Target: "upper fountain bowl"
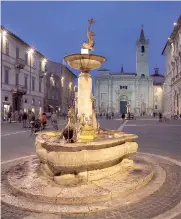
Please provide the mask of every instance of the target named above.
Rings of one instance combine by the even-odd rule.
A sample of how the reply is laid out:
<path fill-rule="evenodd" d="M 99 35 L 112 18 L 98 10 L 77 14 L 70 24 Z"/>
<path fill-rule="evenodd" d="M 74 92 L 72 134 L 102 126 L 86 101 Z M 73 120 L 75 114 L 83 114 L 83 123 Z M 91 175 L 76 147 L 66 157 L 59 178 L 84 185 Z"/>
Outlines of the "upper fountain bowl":
<path fill-rule="evenodd" d="M 75 69 L 86 72 L 90 70 L 93 70 L 99 68 L 102 64 L 102 63 L 106 61 L 106 58 L 102 56 L 91 54 L 70 54 L 72 55 L 65 56 L 64 59 L 69 65 L 71 67 L 74 69 Z"/>

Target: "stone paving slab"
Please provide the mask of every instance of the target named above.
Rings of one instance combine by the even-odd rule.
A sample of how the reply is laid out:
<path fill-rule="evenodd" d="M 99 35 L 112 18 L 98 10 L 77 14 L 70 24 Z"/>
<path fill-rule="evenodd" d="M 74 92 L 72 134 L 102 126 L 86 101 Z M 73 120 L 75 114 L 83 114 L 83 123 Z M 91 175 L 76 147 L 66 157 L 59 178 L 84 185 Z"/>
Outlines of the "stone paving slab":
<path fill-rule="evenodd" d="M 65 218 L 63 219 L 74 218 L 97 219 L 97 218 L 102 219 L 122 219 L 120 218 L 129 219 L 150 219 L 155 217 L 171 209 L 181 202 L 181 166 L 167 160 L 163 159 L 159 159 L 159 164 L 166 172 L 166 179 L 164 183 L 160 189 L 152 195 L 139 202 L 133 204 L 129 204 L 123 207 L 119 207 L 108 211 L 104 211 L 95 213 L 76 215 L 77 214 L 72 215 L 62 214 L 58 215 L 54 214 L 40 214 L 33 212 L 23 211 L 19 209 L 13 207 L 9 207 L 3 204 L 2 207 L 2 218 L 7 219 L 13 218 L 16 219 L 39 219 L 37 218 L 46 219 L 48 218 L 51 219 Z M 167 218 L 162 218 L 165 219 Z"/>

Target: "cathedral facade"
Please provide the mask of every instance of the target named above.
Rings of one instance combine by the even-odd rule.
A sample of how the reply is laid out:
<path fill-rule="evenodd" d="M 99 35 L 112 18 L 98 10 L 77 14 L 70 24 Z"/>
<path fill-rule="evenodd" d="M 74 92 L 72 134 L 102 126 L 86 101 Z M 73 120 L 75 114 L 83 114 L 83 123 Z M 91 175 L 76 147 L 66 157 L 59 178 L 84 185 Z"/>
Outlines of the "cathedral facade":
<path fill-rule="evenodd" d="M 155 68 L 155 73 L 151 75 L 149 73 L 149 65 L 148 56 L 149 40 L 145 39 L 144 32 L 141 28 L 140 38 L 136 42 L 136 73 L 130 73 L 124 72 L 123 65 L 120 72 L 116 73 L 110 71 L 106 69 L 99 70 L 99 75 L 95 77 L 95 85 L 96 109 L 98 113 L 108 113 L 113 112 L 117 114 L 122 113 L 128 114 L 128 112 L 133 113 L 136 115 L 140 115 L 144 114 L 150 115 L 154 112 L 162 112 L 163 103 L 162 99 L 163 93 L 163 89 L 164 77 L 158 73 L 158 68 Z"/>

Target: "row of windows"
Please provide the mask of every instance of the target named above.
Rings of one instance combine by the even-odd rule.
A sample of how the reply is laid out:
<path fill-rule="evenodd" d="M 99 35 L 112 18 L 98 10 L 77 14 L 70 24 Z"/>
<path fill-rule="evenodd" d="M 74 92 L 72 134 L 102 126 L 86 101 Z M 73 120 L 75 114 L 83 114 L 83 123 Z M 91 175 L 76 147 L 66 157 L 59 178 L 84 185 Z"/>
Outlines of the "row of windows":
<path fill-rule="evenodd" d="M 31 102 L 32 105 L 35 105 L 36 103 L 35 99 L 33 98 Z M 28 103 L 28 101 L 25 97 L 24 102 L 24 103 Z M 41 101 L 39 99 L 38 104 L 41 105 Z"/>
<path fill-rule="evenodd" d="M 34 97 L 31 102 L 33 105 L 36 103 Z M 26 97 L 24 100 L 24 103 L 28 103 L 28 101 Z M 4 99 L 6 101 L 8 101 L 8 97 L 6 95 Z M 40 101 L 39 99 L 38 104 L 41 105 L 41 100 Z"/>
<path fill-rule="evenodd" d="M 120 89 L 127 89 L 127 86 L 120 86 Z"/>
<path fill-rule="evenodd" d="M 35 66 L 35 55 L 33 55 L 31 54 L 30 60 L 31 64 L 30 62 L 29 65 L 33 66 L 34 68 Z M 9 55 L 9 44 L 8 40 L 6 40 L 5 45 L 5 54 L 8 55 Z M 26 65 L 28 65 L 28 56 L 28 52 L 25 52 L 24 60 Z M 20 58 L 20 50 L 17 46 L 16 49 L 16 59 Z M 40 59 L 39 64 L 39 68 L 41 71 L 43 67 L 42 62 Z M 47 69 L 47 67 L 45 63 L 45 72 Z"/>
<path fill-rule="evenodd" d="M 9 84 L 9 70 L 7 69 L 5 69 L 5 78 L 4 82 L 5 84 Z M 35 91 L 35 82 L 36 78 L 32 76 L 31 79 L 31 90 L 34 91 Z M 28 75 L 25 75 L 24 78 L 24 88 L 27 89 L 28 89 Z M 18 86 L 19 86 L 19 75 L 20 74 L 16 73 L 15 78 L 15 85 Z M 43 80 L 39 79 L 39 92 L 43 91 L 42 90 L 42 81 Z"/>

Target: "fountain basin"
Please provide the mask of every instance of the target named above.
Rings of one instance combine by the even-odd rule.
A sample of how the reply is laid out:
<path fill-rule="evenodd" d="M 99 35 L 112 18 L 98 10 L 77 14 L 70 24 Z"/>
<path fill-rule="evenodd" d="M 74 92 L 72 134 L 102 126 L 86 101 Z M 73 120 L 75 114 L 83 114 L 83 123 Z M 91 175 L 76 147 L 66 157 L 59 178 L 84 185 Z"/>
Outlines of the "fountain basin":
<path fill-rule="evenodd" d="M 93 171 L 102 170 L 115 166 L 119 164 L 129 155 L 136 153 L 138 149 L 138 146 L 135 140 L 137 137 L 136 135 L 120 134 L 120 137 L 112 137 L 112 139 L 102 140 L 98 138 L 91 142 L 70 144 L 66 144 L 62 142 L 58 143 L 54 141 L 49 137 L 49 141 L 45 138 L 46 132 L 39 134 L 36 139 L 36 151 L 41 163 L 41 173 L 51 178 L 55 177 L 59 177 L 63 175 L 71 175 L 69 174 L 77 175 L 81 173 L 89 172 Z M 118 132 L 116 136 L 119 136 Z"/>
<path fill-rule="evenodd" d="M 102 56 L 98 55 L 90 54 L 70 54 L 72 55 L 65 56 L 64 59 L 69 65 L 71 67 L 75 69 L 80 70 L 85 72 L 99 68 L 102 64 L 102 63 L 106 61 L 106 58 Z"/>

